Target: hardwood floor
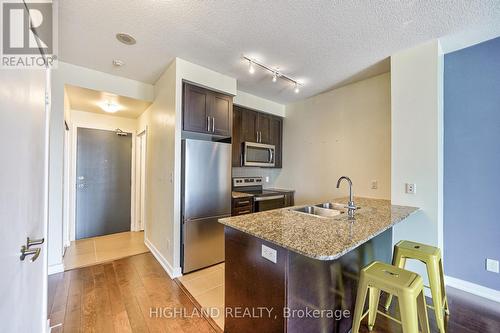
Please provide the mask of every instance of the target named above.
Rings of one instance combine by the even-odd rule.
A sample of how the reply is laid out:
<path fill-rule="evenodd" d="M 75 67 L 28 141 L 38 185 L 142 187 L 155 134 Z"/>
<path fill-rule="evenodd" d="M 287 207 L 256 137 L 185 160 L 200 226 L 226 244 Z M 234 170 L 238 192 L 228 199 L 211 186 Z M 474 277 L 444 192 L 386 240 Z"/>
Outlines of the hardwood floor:
<path fill-rule="evenodd" d="M 449 302 L 450 314 L 445 320 L 446 333 L 496 333 L 500 332 L 500 304 L 453 288 L 447 287 L 447 293 Z M 402 330 L 400 325 L 381 315 L 377 315 L 376 321 L 374 329 L 370 332 L 367 327 L 366 317 L 362 324 L 359 333 L 400 333 Z M 434 313 L 432 309 L 428 309 L 429 322 L 431 332 L 439 332 L 436 323 Z M 394 317 L 398 318 L 397 300 L 392 302 L 390 312 Z M 383 311 L 381 304 L 384 304 L 385 296 L 382 296 L 379 305 L 379 310 Z M 427 298 L 428 304 L 432 304 L 431 298 Z"/>
<path fill-rule="evenodd" d="M 54 332 L 198 332 L 216 332 L 211 323 L 203 317 L 197 316 L 195 305 L 188 296 L 176 282 L 170 279 L 156 260 L 150 253 L 146 253 L 117 260 L 107 263 L 73 270 L 49 276 L 49 315 Z M 158 316 L 150 316 L 150 311 L 157 308 L 176 309 L 183 309 L 185 315 L 174 318 L 167 318 L 171 311 L 158 310 Z"/>
<path fill-rule="evenodd" d="M 53 332 L 187 332 L 221 332 L 214 321 L 196 315 L 187 317 L 191 314 L 196 314 L 200 306 L 190 294 L 175 281 L 170 279 L 150 252 L 102 264 L 73 270 L 49 276 L 49 286 L 48 305 Z M 500 304 L 471 295 L 452 288 L 447 288 L 451 314 L 447 322 L 447 333 L 500 333 Z M 380 315 L 377 319 L 373 333 L 397 333 L 402 331 L 399 325 Z M 169 309 L 184 309 L 184 315 L 171 318 L 150 316 L 150 310 L 158 307 Z M 429 310 L 431 332 L 437 332 L 433 312 Z M 368 330 L 364 322 L 359 332 L 367 333 Z M 398 302 L 394 301 L 392 311 L 396 311 Z"/>

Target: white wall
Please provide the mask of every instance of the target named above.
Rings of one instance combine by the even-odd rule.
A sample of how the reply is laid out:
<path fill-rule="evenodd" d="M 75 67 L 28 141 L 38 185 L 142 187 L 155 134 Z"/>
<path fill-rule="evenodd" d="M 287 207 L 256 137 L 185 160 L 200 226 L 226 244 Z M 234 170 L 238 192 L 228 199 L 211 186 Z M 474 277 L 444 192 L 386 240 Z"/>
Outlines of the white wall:
<path fill-rule="evenodd" d="M 235 79 L 181 59 L 177 57 L 169 66 L 155 85 L 155 98 L 153 103 L 148 109 L 138 120 L 138 127 L 140 131 L 147 127 L 147 164 L 146 187 L 146 244 L 172 278 L 181 275 L 180 249 L 181 243 L 180 235 L 181 231 L 181 141 L 182 119 L 182 84 L 183 80 L 217 91 L 232 95 L 237 94 Z"/>
<path fill-rule="evenodd" d="M 390 199 L 390 139 L 390 74 L 386 73 L 369 79 L 345 86 L 286 106 L 286 117 L 284 121 L 284 134 L 283 169 L 276 182 L 275 186 L 296 189 L 296 203 L 319 202 L 349 194 L 345 184 L 337 191 L 336 182 L 341 175 L 349 176 L 352 180 L 354 194 L 358 196 Z M 371 180 L 378 180 L 378 190 L 371 189 Z"/>
<path fill-rule="evenodd" d="M 176 69 L 175 62 L 172 62 L 154 86 L 156 96 L 152 104 L 139 119 L 139 128 L 148 128 L 147 139 L 146 182 L 146 203 L 145 232 L 146 244 L 170 275 L 177 275 L 174 269 L 174 253 L 173 249 L 174 239 L 174 187 L 173 176 L 175 163 L 176 105 L 176 78 L 175 73 Z"/>
<path fill-rule="evenodd" d="M 394 227 L 393 238 L 394 243 L 403 239 L 416 241 L 442 248 L 443 238 L 442 232 L 443 226 L 442 192 L 443 188 L 443 92 L 443 58 L 438 41 L 435 40 L 400 52 L 391 57 L 392 134 L 392 174 L 391 181 L 392 185 L 391 196 L 392 204 L 420 207 L 420 211 Z M 405 183 L 414 183 L 418 186 L 416 194 L 405 194 Z M 409 269 L 414 270 L 422 275 L 426 276 L 423 266 L 411 263 Z"/>
<path fill-rule="evenodd" d="M 49 221 L 48 244 L 48 263 L 50 272 L 56 272 L 62 269 L 63 229 L 63 183 L 64 129 L 64 86 L 68 84 L 117 94 L 123 96 L 150 101 L 154 98 L 154 89 L 152 85 L 100 72 L 86 68 L 62 62 L 58 62 L 58 68 L 52 71 L 51 83 L 52 87 L 52 94 L 51 98 L 52 110 L 50 122 L 50 155 L 49 178 Z"/>
<path fill-rule="evenodd" d="M 236 95 L 233 100 L 233 103 L 242 106 L 252 109 L 272 114 L 279 116 L 284 117 L 286 116 L 285 109 L 285 105 L 274 102 L 251 94 L 238 90 Z"/>

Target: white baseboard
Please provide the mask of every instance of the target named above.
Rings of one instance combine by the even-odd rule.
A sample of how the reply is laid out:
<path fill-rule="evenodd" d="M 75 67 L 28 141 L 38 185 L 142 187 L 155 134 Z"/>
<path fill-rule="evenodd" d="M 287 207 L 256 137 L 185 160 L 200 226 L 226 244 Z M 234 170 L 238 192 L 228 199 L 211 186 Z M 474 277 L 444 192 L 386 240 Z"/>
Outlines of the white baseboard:
<path fill-rule="evenodd" d="M 149 249 L 153 255 L 158 261 L 160 264 L 170 277 L 172 279 L 182 276 L 182 272 L 180 267 L 172 267 L 170 263 L 164 258 L 155 246 L 151 243 L 147 237 L 145 237 L 145 244 Z"/>
<path fill-rule="evenodd" d="M 48 268 L 48 275 L 50 275 L 58 273 L 64 272 L 64 266 L 61 262 L 61 264 L 49 265 Z"/>
<path fill-rule="evenodd" d="M 500 291 L 485 287 L 466 281 L 449 276 L 445 276 L 445 284 L 449 286 L 481 297 L 500 303 Z"/>

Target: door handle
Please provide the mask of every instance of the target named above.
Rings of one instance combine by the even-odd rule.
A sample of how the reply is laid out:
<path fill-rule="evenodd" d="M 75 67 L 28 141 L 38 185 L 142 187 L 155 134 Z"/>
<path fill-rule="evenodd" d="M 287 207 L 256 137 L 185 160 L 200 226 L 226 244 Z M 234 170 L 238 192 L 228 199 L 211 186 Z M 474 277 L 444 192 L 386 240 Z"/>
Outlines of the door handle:
<path fill-rule="evenodd" d="M 215 132 L 215 117 L 212 117 L 212 132 Z"/>
<path fill-rule="evenodd" d="M 22 245 L 21 247 L 20 256 L 20 260 L 23 261 L 24 261 L 27 256 L 34 256 L 29 260 L 32 262 L 36 261 L 40 254 L 41 250 L 41 248 L 28 249 L 25 245 Z"/>
<path fill-rule="evenodd" d="M 210 116 L 207 116 L 207 131 L 210 131 Z"/>
<path fill-rule="evenodd" d="M 44 238 L 39 239 L 35 239 L 33 240 L 28 237 L 27 238 L 26 247 L 28 250 L 31 246 L 40 245 L 44 243 Z"/>

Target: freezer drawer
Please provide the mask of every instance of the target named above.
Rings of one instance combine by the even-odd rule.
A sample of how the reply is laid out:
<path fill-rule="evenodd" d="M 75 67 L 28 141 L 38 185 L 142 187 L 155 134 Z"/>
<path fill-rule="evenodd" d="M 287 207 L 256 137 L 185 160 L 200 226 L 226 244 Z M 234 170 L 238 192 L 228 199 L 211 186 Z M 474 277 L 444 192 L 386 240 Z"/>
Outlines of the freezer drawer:
<path fill-rule="evenodd" d="M 199 269 L 219 263 L 224 261 L 225 256 L 224 249 L 224 226 L 216 221 L 219 219 L 230 216 L 230 215 L 220 216 L 185 221 L 183 224 L 183 274 Z"/>

